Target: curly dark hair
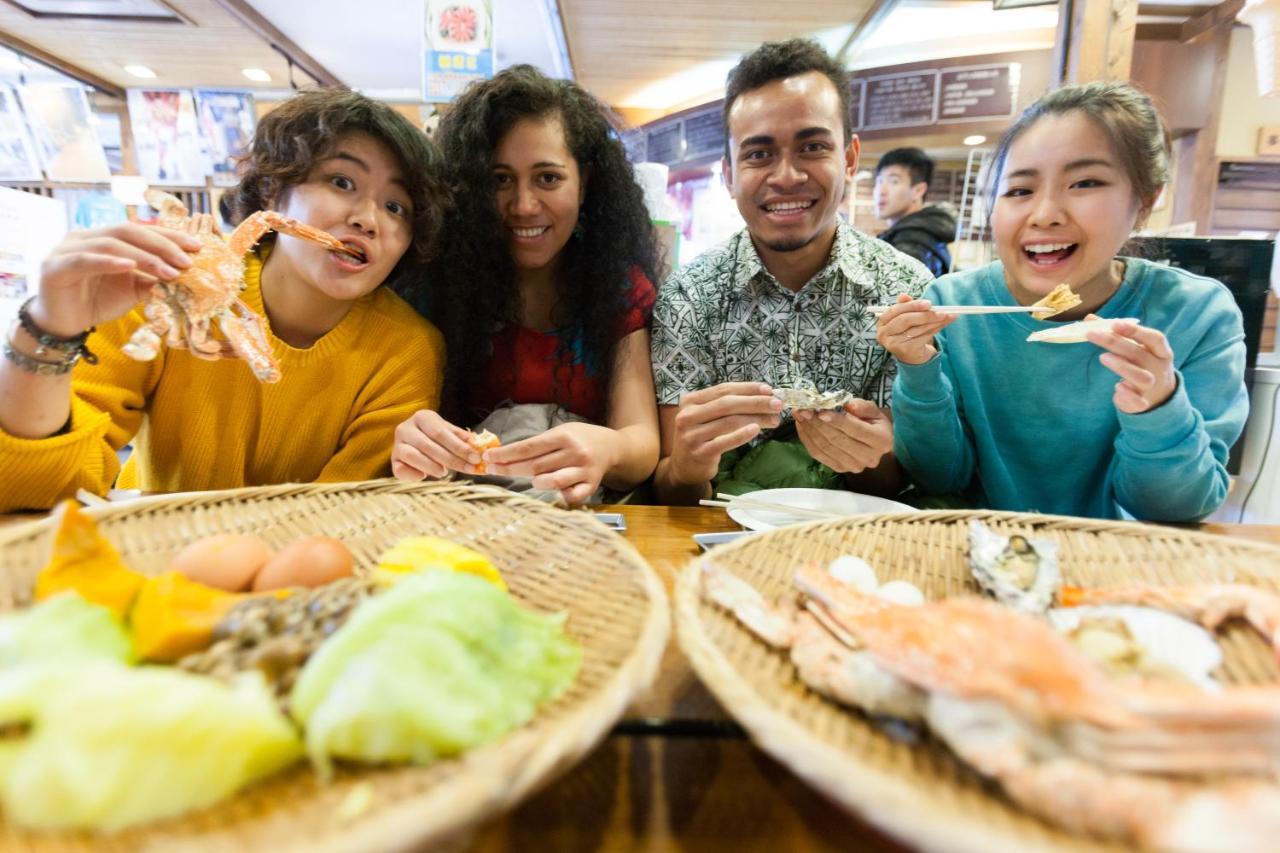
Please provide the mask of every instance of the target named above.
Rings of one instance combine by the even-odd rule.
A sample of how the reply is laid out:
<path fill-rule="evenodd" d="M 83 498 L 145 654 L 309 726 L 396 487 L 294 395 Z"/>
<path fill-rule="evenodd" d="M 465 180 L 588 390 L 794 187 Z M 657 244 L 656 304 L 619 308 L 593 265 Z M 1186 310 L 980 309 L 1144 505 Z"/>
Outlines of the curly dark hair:
<path fill-rule="evenodd" d="M 304 182 L 316 162 L 334 154 L 339 137 L 349 133 L 364 133 L 385 144 L 397 161 L 412 203 L 412 245 L 389 275 L 386 283 L 399 288 L 422 277 L 422 268 L 431 257 L 450 198 L 440 152 L 427 136 L 391 107 L 348 89 L 336 87 L 302 91 L 274 108 L 260 120 L 250 148 L 240 160 L 241 178 L 239 185 L 228 193 L 234 223 L 257 211 L 266 209 L 286 190 Z"/>
<path fill-rule="evenodd" d="M 725 158 L 732 158 L 732 153 L 729 147 L 729 117 L 733 104 L 740 95 L 760 88 L 772 82 L 811 72 L 818 72 L 826 76 L 836 88 L 840 101 L 845 146 L 852 140 L 851 113 L 851 93 L 848 73 L 814 40 L 797 38 L 785 41 L 764 43 L 741 59 L 727 75 L 722 117 L 725 134 Z"/>
<path fill-rule="evenodd" d="M 571 238 L 561 251 L 555 321 L 567 333 L 561 337 L 561 355 L 576 343 L 607 397 L 617 340 L 618 323 L 627 309 L 633 269 L 656 282 L 658 252 L 650 218 L 624 150 L 600 103 L 574 82 L 549 78 L 530 65 L 516 65 L 468 87 L 444 116 L 435 136 L 453 173 L 456 204 L 451 220 L 451 235 L 430 267 L 429 286 L 399 290 L 444 332 L 448 355 L 442 411 L 450 418 L 473 423 L 481 413 L 467 410 L 467 390 L 479 386 L 488 372 L 492 333 L 518 320 L 520 301 L 516 271 L 497 209 L 493 157 L 500 140 L 521 120 L 557 118 L 586 185 L 581 209 L 581 234 Z"/>

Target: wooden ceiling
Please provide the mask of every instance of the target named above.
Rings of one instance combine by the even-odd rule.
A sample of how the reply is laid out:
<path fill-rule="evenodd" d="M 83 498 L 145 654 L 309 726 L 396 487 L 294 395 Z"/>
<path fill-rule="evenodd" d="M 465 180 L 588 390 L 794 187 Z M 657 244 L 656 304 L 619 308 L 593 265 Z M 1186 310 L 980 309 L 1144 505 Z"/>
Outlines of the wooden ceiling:
<path fill-rule="evenodd" d="M 215 0 L 166 0 L 166 4 L 193 23 L 46 19 L 36 18 L 7 3 L 0 3 L 0 31 L 120 87 L 217 87 L 275 89 L 288 88 L 288 71 L 285 59 Z M 122 66 L 141 62 L 157 73 L 159 79 L 145 80 L 129 75 Z M 251 66 L 267 70 L 274 80 L 269 83 L 255 83 L 242 76 L 241 69 Z M 295 73 L 299 85 L 312 82 L 304 73 Z M 306 14 L 306 0 L 299 0 L 299 14 Z"/>
<path fill-rule="evenodd" d="M 558 0 L 577 80 L 608 104 L 625 104 L 630 95 L 647 83 L 673 75 L 693 65 L 747 52 L 763 42 L 819 32 L 860 21 L 875 4 L 875 0 L 804 0 L 800 3 L 775 0 L 700 0 L 676 4 L 625 0 Z"/>

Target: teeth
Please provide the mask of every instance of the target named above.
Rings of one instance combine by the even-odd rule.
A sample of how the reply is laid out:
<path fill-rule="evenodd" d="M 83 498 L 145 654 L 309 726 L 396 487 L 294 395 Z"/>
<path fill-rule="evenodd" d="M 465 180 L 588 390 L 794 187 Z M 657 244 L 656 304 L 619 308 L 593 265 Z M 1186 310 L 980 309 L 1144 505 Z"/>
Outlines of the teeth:
<path fill-rule="evenodd" d="M 519 237 L 526 238 L 536 237 L 548 230 L 549 226 L 543 226 L 545 227 L 527 228 L 513 228 L 513 232 Z"/>
<path fill-rule="evenodd" d="M 362 262 L 367 262 L 367 256 L 363 250 L 360 247 L 348 242 L 342 244 L 355 253 L 356 259 Z"/>
<path fill-rule="evenodd" d="M 787 212 L 797 210 L 806 209 L 811 206 L 812 202 L 806 201 L 800 201 L 798 202 L 790 202 L 767 205 L 766 209 L 771 212 Z"/>
<path fill-rule="evenodd" d="M 1061 244 L 1043 244 L 1026 246 L 1024 250 L 1034 253 L 1046 253 L 1062 251 L 1070 248 L 1075 244 L 1066 243 Z"/>

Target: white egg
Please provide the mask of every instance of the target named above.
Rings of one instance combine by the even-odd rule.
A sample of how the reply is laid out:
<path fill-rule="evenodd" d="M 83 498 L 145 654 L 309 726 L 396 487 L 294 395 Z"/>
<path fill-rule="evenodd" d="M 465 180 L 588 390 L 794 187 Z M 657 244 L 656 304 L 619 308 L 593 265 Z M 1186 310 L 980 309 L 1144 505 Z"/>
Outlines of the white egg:
<path fill-rule="evenodd" d="M 884 599 L 903 606 L 921 606 L 925 601 L 924 595 L 918 587 L 908 581 L 897 580 L 886 583 L 875 590 L 875 595 Z"/>
<path fill-rule="evenodd" d="M 849 555 L 842 555 L 831 562 L 828 569 L 832 577 L 864 594 L 872 594 L 878 586 L 878 579 L 874 570 L 865 560 Z"/>

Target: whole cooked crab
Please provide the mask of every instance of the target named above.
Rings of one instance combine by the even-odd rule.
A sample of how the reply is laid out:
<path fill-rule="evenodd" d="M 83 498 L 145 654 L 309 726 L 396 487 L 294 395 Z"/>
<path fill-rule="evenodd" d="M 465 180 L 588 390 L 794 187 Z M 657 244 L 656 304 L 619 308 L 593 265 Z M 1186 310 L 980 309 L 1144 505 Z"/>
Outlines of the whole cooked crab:
<path fill-rule="evenodd" d="M 701 591 L 769 645 L 788 650 L 799 678 L 819 693 L 871 713 L 924 724 L 970 766 L 999 783 L 1009 798 L 1029 811 L 1070 830 L 1156 849 L 1272 850 L 1280 826 L 1280 687 L 1230 686 L 1211 691 L 1190 684 L 1141 677 L 1117 681 L 1044 620 L 979 598 L 954 598 L 911 607 L 857 591 L 815 565 L 799 567 L 793 581 L 805 599 L 799 608 L 793 598 L 774 606 L 749 584 L 714 563 L 703 565 Z M 1274 645 L 1280 635 L 1280 595 L 1244 584 L 1202 584 L 1188 587 L 1140 587 L 1067 591 L 1072 605 L 1129 604 L 1160 608 L 1214 629 L 1229 618 L 1244 618 Z"/>
<path fill-rule="evenodd" d="M 192 258 L 192 266 L 172 281 L 156 283 L 143 310 L 148 322 L 137 330 L 123 349 L 128 356 L 144 362 L 155 359 L 162 341 L 175 348 L 188 348 L 195 356 L 213 361 L 230 354 L 246 361 L 259 381 L 278 382 L 281 373 L 272 353 L 262 319 L 238 297 L 244 286 L 244 256 L 266 233 L 272 230 L 322 244 L 334 251 L 360 257 L 360 253 L 329 234 L 273 211 L 258 211 L 246 218 L 229 237 L 223 235 L 210 214 L 191 214 L 179 199 L 158 190 L 147 190 L 146 201 L 159 212 L 159 224 L 197 236 L 204 245 Z M 221 342 L 210 337 L 210 326 L 216 321 L 230 349 L 229 354 Z"/>

